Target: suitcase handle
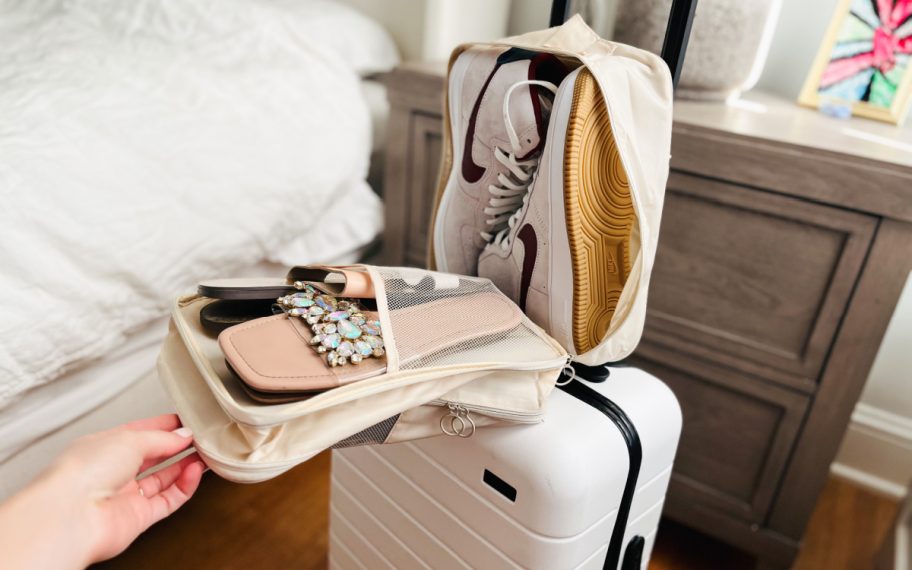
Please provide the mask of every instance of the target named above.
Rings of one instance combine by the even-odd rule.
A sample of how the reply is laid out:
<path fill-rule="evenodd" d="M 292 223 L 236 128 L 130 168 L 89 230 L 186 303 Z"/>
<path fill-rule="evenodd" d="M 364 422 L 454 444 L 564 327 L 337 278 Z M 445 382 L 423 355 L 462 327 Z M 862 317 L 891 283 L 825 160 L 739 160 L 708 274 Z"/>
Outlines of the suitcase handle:
<path fill-rule="evenodd" d="M 666 63 L 671 71 L 673 86 L 677 85 L 680 75 L 693 21 L 697 0 L 673 0 L 661 54 L 662 58 Z M 553 0 L 550 14 L 549 27 L 559 26 L 568 18 L 571 5 L 571 0 Z"/>
<path fill-rule="evenodd" d="M 559 389 L 601 412 L 613 422 L 623 438 L 628 449 L 629 461 L 628 475 L 622 495 L 603 566 L 603 570 L 617 570 L 624 549 L 623 542 L 626 532 L 633 499 L 639 477 L 643 456 L 642 445 L 636 427 L 621 407 L 608 398 L 577 380 L 571 378 L 569 382 L 558 384 Z M 631 540 L 624 555 L 624 570 L 638 559 L 642 560 L 642 546 L 637 540 Z"/>

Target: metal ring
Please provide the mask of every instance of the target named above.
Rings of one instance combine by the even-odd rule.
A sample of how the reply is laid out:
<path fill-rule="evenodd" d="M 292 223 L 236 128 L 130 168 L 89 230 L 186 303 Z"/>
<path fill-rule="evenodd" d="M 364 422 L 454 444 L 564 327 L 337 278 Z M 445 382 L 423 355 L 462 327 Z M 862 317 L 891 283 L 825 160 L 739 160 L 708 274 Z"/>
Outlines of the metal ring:
<path fill-rule="evenodd" d="M 563 386 L 568 384 L 573 381 L 576 377 L 576 372 L 574 367 L 569 362 L 564 365 L 561 371 L 562 375 L 568 376 L 566 381 L 558 381 L 554 384 L 557 386 Z M 569 370 L 569 373 L 566 372 Z"/>
<path fill-rule="evenodd" d="M 468 426 L 464 417 L 457 415 L 453 416 L 453 420 L 451 424 L 454 432 L 456 436 L 463 437 L 462 433 L 464 433 Z M 457 420 L 460 422 L 458 429 L 455 424 Z"/>
<path fill-rule="evenodd" d="M 459 431 L 458 436 L 464 438 L 468 438 L 475 434 L 476 428 L 476 424 L 466 412 L 465 419 L 469 421 L 467 425 L 463 420 L 463 426 L 466 427 L 470 426 L 471 430 L 466 434 L 464 429 Z"/>
<path fill-rule="evenodd" d="M 453 424 L 455 416 L 449 414 L 441 416 L 439 423 L 440 427 L 444 434 L 451 436 L 457 436 L 458 434 L 454 428 Z M 446 427 L 445 421 L 450 418 L 450 426 L 449 431 Z"/>

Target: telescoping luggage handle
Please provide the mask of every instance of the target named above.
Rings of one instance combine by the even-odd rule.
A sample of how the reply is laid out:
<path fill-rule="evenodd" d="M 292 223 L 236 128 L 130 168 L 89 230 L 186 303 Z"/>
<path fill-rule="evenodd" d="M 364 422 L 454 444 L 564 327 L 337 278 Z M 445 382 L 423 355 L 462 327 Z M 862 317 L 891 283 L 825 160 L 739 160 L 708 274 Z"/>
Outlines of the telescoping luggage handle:
<path fill-rule="evenodd" d="M 671 72 L 673 84 L 676 87 L 681 72 L 683 61 L 689 38 L 697 0 L 673 0 L 663 45 L 661 56 L 668 66 Z M 559 26 L 568 18 L 573 0 L 553 0 L 551 10 L 549 27 Z"/>
<path fill-rule="evenodd" d="M 671 73 L 673 86 L 676 87 L 680 76 L 694 16 L 697 0 L 672 0 L 672 4 L 661 54 L 662 59 L 667 63 Z M 574 376 L 593 382 L 601 382 L 607 379 L 609 373 L 607 365 L 589 366 L 573 362 Z M 565 22 L 571 9 L 572 0 L 552 0 L 549 26 L 553 27 L 560 25 Z"/>
<path fill-rule="evenodd" d="M 604 414 L 612 421 L 623 437 L 628 450 L 629 462 L 628 474 L 610 539 L 603 568 L 607 570 L 617 570 L 620 562 L 620 570 L 637 570 L 641 569 L 645 539 L 641 536 L 633 536 L 625 547 L 623 543 L 633 498 L 635 492 L 642 460 L 642 446 L 635 426 L 620 406 L 579 380 L 603 383 L 611 373 L 607 366 L 586 366 L 579 363 L 571 363 L 563 373 L 558 385 L 561 390 Z M 697 0 L 673 0 L 661 56 L 670 69 L 673 85 L 676 86 L 680 75 L 691 28 Z M 550 27 L 562 24 L 568 18 L 569 0 L 553 0 L 550 21 Z"/>

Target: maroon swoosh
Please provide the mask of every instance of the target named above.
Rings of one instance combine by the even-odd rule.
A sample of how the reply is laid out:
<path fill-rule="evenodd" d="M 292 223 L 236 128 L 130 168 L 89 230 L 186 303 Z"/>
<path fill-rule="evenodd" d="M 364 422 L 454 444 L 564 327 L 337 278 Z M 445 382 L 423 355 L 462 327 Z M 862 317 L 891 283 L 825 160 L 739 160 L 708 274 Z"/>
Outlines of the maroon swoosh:
<path fill-rule="evenodd" d="M 470 183 L 474 183 L 481 179 L 487 169 L 476 164 L 472 156 L 472 148 L 475 135 L 477 117 L 483 97 L 493 77 L 501 65 L 498 63 L 491 72 L 486 80 L 477 97 L 470 117 L 465 139 L 462 164 L 462 174 L 464 179 Z"/>
<path fill-rule="evenodd" d="M 517 237 L 521 240 L 524 246 L 524 257 L 521 277 L 519 307 L 525 312 L 528 291 L 531 284 L 532 275 L 537 257 L 537 248 L 538 246 L 536 233 L 533 227 L 529 224 L 525 224 L 520 230 Z"/>

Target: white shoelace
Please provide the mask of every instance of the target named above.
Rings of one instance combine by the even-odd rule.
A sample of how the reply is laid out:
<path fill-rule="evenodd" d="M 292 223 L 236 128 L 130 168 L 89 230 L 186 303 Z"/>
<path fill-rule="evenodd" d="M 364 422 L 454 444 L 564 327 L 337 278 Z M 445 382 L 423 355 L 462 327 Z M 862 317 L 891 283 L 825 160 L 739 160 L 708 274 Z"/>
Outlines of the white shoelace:
<path fill-rule="evenodd" d="M 547 89 L 554 95 L 557 91 L 557 86 L 549 82 L 538 80 L 525 80 L 513 84 L 506 92 L 503 105 L 503 116 L 512 151 L 508 152 L 498 147 L 494 152 L 496 160 L 506 167 L 509 173 L 499 173 L 497 179 L 499 186 L 490 185 L 488 189 L 491 195 L 488 206 L 483 211 L 489 217 L 486 223 L 490 227 L 488 231 L 482 231 L 481 235 L 485 240 L 499 245 L 506 250 L 509 246 L 509 234 L 521 216 L 528 202 L 530 189 L 535 177 L 540 159 L 540 154 L 526 160 L 517 160 L 516 156 L 521 150 L 518 137 L 509 115 L 509 104 L 511 95 L 516 88 L 525 85 L 536 85 Z"/>

